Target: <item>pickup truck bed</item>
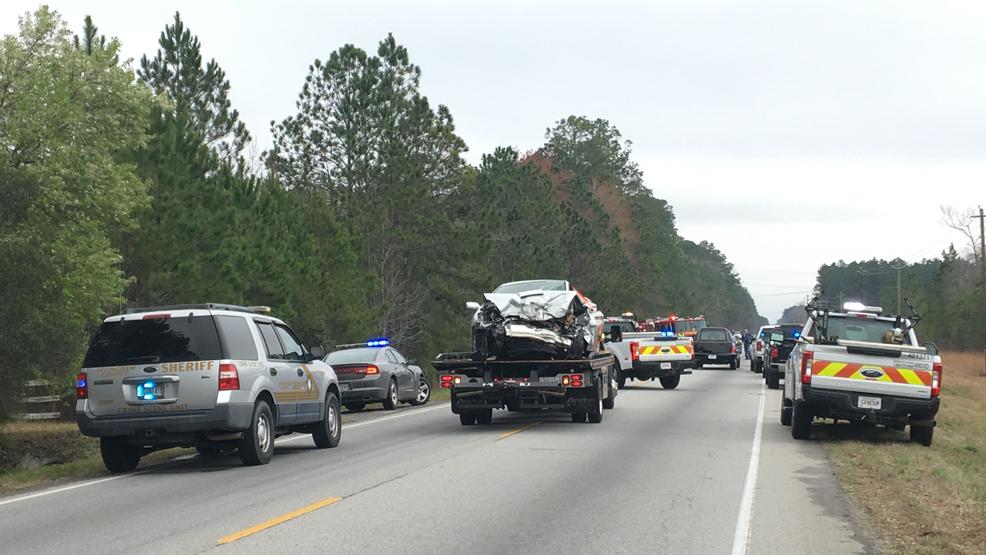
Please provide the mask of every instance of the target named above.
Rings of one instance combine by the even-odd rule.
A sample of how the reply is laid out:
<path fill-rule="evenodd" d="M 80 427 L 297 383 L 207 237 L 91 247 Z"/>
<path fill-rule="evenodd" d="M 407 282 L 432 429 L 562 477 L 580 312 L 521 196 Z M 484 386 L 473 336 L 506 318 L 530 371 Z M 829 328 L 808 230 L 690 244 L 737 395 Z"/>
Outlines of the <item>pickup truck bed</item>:
<path fill-rule="evenodd" d="M 658 332 L 636 332 L 623 334 L 621 340 L 605 343 L 604 347 L 615 356 L 618 367 L 619 388 L 625 387 L 627 380 L 648 380 L 659 379 L 664 389 L 675 389 L 679 384 L 681 375 L 689 374 L 694 365 L 694 351 L 692 339 Z"/>

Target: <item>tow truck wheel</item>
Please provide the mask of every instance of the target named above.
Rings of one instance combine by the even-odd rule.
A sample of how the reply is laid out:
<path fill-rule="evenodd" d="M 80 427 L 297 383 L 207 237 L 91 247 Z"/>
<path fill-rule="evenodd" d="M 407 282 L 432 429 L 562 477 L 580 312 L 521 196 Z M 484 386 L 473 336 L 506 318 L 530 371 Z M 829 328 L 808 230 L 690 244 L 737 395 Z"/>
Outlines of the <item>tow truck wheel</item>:
<path fill-rule="evenodd" d="M 919 443 L 926 447 L 930 447 L 933 440 L 934 426 L 924 426 L 910 425 L 910 437 L 911 441 Z"/>
<path fill-rule="evenodd" d="M 102 459 L 107 470 L 114 473 L 123 472 L 128 472 L 134 470 L 137 466 L 141 457 L 141 448 L 132 445 L 122 437 L 100 437 L 100 448 Z"/>
<path fill-rule="evenodd" d="M 465 426 L 471 425 L 475 424 L 477 419 L 475 413 L 470 411 L 463 411 L 459 413 L 460 423 Z"/>
<path fill-rule="evenodd" d="M 664 389 L 675 389 L 679 385 L 680 381 L 680 375 L 673 375 L 675 376 L 662 377 L 659 379 L 661 384 Z"/>
<path fill-rule="evenodd" d="M 593 404 L 587 415 L 588 422 L 593 423 L 601 423 L 603 419 L 603 404 L 604 402 L 602 394 L 602 384 L 600 383 L 597 387 L 597 391 L 593 400 Z"/>
<path fill-rule="evenodd" d="M 571 412 L 571 421 L 574 423 L 582 423 L 586 421 L 586 413 L 582 412 Z"/>
<path fill-rule="evenodd" d="M 810 435 L 810 430 L 813 419 L 811 408 L 802 401 L 795 401 L 792 410 L 792 422 L 791 431 L 793 439 L 808 439 Z"/>
<path fill-rule="evenodd" d="M 475 415 L 476 423 L 482 425 L 488 425 L 492 423 L 492 409 L 490 408 L 479 410 Z"/>
<path fill-rule="evenodd" d="M 618 389 L 625 389 L 625 388 L 627 384 L 627 377 L 623 375 L 622 371 L 619 372 L 618 381 Z"/>

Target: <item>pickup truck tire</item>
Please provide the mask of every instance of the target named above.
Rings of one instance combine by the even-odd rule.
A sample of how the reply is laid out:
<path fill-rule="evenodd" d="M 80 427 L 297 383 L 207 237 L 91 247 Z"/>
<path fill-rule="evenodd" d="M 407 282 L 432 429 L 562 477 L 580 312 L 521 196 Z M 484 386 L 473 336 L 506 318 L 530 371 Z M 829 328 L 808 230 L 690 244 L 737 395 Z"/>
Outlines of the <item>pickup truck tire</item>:
<path fill-rule="evenodd" d="M 365 403 L 359 402 L 349 403 L 345 404 L 346 409 L 351 412 L 359 412 L 363 410 L 365 406 Z"/>
<path fill-rule="evenodd" d="M 255 405 L 250 427 L 246 430 L 238 443 L 238 450 L 241 461 L 247 466 L 257 466 L 269 463 L 273 455 L 274 449 L 274 422 L 270 406 L 266 401 L 260 400 Z"/>
<path fill-rule="evenodd" d="M 100 437 L 100 446 L 101 456 L 105 466 L 111 473 L 128 472 L 134 470 L 137 466 L 141 457 L 141 448 L 132 445 L 122 437 Z"/>
<path fill-rule="evenodd" d="M 475 413 L 470 411 L 463 411 L 459 413 L 460 424 L 466 426 L 475 424 L 477 419 Z"/>
<path fill-rule="evenodd" d="M 663 388 L 671 390 L 676 388 L 680 382 L 680 375 L 675 375 L 673 376 L 663 377 L 659 378 L 661 384 Z"/>
<path fill-rule="evenodd" d="M 398 402 L 398 389 L 396 380 L 392 379 L 391 378 L 386 396 L 383 401 L 383 408 L 386 410 L 393 410 L 397 408 Z"/>
<path fill-rule="evenodd" d="M 925 447 L 929 447 L 932 445 L 934 430 L 934 426 L 922 426 L 910 425 L 910 440 L 919 443 Z"/>
<path fill-rule="evenodd" d="M 779 389 L 780 385 L 779 383 L 780 379 L 779 376 L 779 372 L 771 368 L 772 369 L 766 370 L 766 384 L 769 389 Z"/>
<path fill-rule="evenodd" d="M 813 416 L 811 408 L 802 401 L 795 401 L 792 408 L 792 420 L 791 431 L 793 439 L 808 439 L 810 436 L 810 432 Z"/>
<path fill-rule="evenodd" d="M 312 427 L 312 435 L 316 448 L 321 449 L 336 447 L 340 443 L 342 429 L 340 404 L 338 399 L 334 393 L 329 392 L 326 399 L 323 419 Z"/>
<path fill-rule="evenodd" d="M 574 423 L 582 423 L 586 421 L 586 412 L 571 412 L 571 421 Z"/>
<path fill-rule="evenodd" d="M 627 377 L 623 375 L 623 371 L 619 371 L 618 374 L 618 389 L 625 389 L 625 388 L 627 384 Z"/>
<path fill-rule="evenodd" d="M 482 425 L 490 425 L 492 422 L 492 411 L 491 407 L 486 409 L 481 409 L 475 413 L 476 423 Z"/>
<path fill-rule="evenodd" d="M 604 400 L 602 394 L 602 384 L 600 383 L 597 387 L 595 396 L 593 400 L 593 404 L 587 414 L 588 423 L 601 423 L 603 419 Z"/>
<path fill-rule="evenodd" d="M 781 397 L 780 419 L 780 423 L 784 426 L 792 426 L 792 407 L 786 404 L 786 400 L 783 393 Z"/>

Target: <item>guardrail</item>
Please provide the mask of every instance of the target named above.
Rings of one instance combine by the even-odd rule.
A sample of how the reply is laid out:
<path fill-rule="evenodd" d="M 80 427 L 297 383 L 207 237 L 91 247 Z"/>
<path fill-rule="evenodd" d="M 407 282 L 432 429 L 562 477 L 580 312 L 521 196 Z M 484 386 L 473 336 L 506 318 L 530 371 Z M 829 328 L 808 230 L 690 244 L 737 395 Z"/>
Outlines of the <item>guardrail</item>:
<path fill-rule="evenodd" d="M 61 417 L 60 405 L 62 400 L 59 396 L 51 394 L 52 384 L 45 380 L 29 380 L 24 383 L 25 391 L 27 395 L 20 400 L 24 412 L 18 417 L 25 420 L 53 420 Z"/>

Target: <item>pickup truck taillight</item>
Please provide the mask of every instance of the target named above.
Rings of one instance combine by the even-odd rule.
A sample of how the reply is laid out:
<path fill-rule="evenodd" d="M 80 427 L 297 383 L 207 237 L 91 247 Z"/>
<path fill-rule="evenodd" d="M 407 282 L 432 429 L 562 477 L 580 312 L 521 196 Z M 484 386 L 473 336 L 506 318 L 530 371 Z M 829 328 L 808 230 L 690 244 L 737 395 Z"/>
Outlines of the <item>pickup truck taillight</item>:
<path fill-rule="evenodd" d="M 233 364 L 227 363 L 219 365 L 219 391 L 238 390 L 240 387 L 237 367 Z"/>
<path fill-rule="evenodd" d="M 932 377 L 931 392 L 931 396 L 936 397 L 940 395 L 941 389 L 942 375 L 943 367 L 942 363 L 935 363 L 933 366 Z"/>
<path fill-rule="evenodd" d="M 804 385 L 810 385 L 812 375 L 813 351 L 807 351 L 803 353 L 801 363 L 801 380 Z"/>
<path fill-rule="evenodd" d="M 779 352 L 776 346 L 772 346 L 770 350 L 770 356 L 771 360 L 773 360 L 779 357 Z"/>
<path fill-rule="evenodd" d="M 75 383 L 77 399 L 88 399 L 88 381 L 86 372 L 79 372 L 76 377 Z"/>
<path fill-rule="evenodd" d="M 630 351 L 631 361 L 639 361 L 639 342 L 630 342 L 629 347 Z"/>

